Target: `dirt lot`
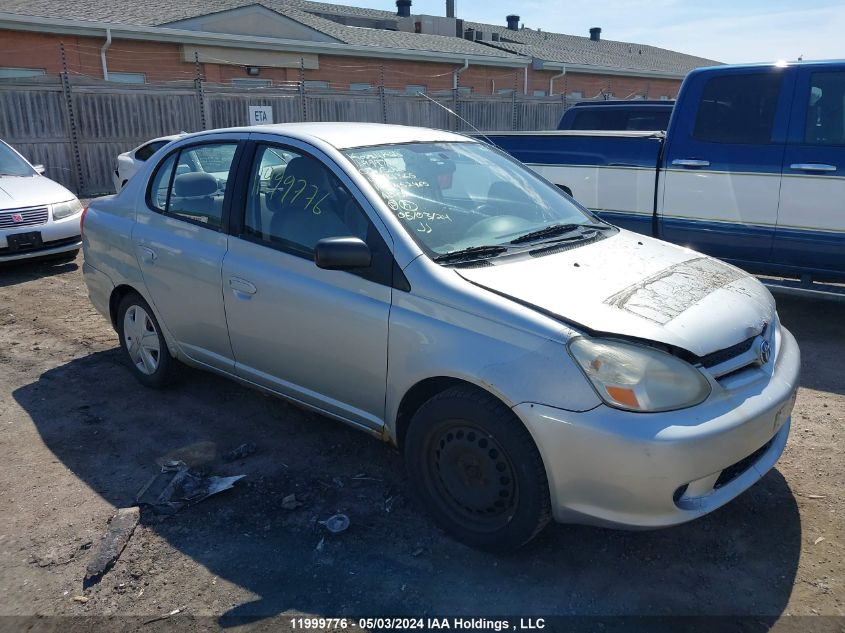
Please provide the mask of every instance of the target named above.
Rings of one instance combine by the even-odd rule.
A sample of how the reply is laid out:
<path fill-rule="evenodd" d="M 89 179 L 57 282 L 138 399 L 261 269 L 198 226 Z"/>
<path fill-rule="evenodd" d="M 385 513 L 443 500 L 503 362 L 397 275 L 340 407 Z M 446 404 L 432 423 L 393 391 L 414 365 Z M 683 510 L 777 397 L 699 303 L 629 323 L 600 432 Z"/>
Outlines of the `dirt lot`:
<path fill-rule="evenodd" d="M 409 615 L 746 615 L 766 630 L 785 615 L 826 615 L 840 618 L 801 618 L 800 631 L 828 622 L 843 631 L 845 611 L 845 304 L 779 297 L 782 322 L 796 334 L 804 356 L 804 373 L 786 453 L 772 472 L 739 499 L 702 520 L 673 529 L 631 533 L 556 524 L 518 554 L 497 558 L 458 545 L 436 529 L 411 497 L 399 454 L 370 437 L 214 376 L 190 370 L 177 387 L 159 393 L 141 388 L 123 364 L 113 330 L 89 305 L 81 273 L 81 257 L 69 264 L 21 264 L 0 271 L 0 615 L 133 615 L 149 618 L 178 609 L 223 625 L 291 613 L 358 616 Z M 259 447 L 254 455 L 229 463 L 215 457 L 210 466 L 216 475 L 247 475 L 234 488 L 167 518 L 146 512 L 119 561 L 97 586 L 82 590 L 86 564 L 115 508 L 129 505 L 165 454 L 199 442 L 218 456 L 248 441 Z M 319 522 L 337 511 L 350 515 L 351 528 L 331 536 Z M 294 492 L 305 504 L 297 509 L 283 510 L 280 500 Z"/>

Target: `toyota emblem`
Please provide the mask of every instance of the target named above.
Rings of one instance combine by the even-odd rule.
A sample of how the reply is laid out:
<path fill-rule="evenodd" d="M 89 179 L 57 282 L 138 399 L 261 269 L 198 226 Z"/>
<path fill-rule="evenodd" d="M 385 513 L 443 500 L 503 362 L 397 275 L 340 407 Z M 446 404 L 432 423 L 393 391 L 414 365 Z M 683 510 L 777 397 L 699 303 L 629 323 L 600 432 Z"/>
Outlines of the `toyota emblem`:
<path fill-rule="evenodd" d="M 763 340 L 760 345 L 758 353 L 761 364 L 765 365 L 769 361 L 771 353 L 771 348 L 769 342 L 765 340 Z"/>
<path fill-rule="evenodd" d="M 22 223 L 24 219 L 21 213 L 12 213 L 11 216 L 12 221 L 16 223 Z"/>

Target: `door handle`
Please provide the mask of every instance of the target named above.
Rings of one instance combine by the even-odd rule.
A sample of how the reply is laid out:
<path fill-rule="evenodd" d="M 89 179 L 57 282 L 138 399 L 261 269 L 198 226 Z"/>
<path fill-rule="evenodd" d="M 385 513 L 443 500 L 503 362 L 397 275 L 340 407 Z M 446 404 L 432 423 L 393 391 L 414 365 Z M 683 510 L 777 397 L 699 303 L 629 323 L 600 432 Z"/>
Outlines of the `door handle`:
<path fill-rule="evenodd" d="M 153 264 L 158 257 L 156 252 L 152 249 L 148 247 L 139 245 L 138 244 L 137 249 L 142 261 L 148 264 Z"/>
<path fill-rule="evenodd" d="M 692 159 L 675 159 L 672 161 L 672 165 L 693 168 L 707 167 L 710 166 L 710 161 L 706 160 Z"/>
<path fill-rule="evenodd" d="M 828 164 L 814 163 L 796 163 L 790 165 L 790 169 L 802 171 L 811 171 L 832 172 L 837 170 L 836 166 Z"/>
<path fill-rule="evenodd" d="M 248 281 L 237 277 L 231 277 L 228 281 L 230 288 L 236 293 L 249 295 L 253 295 L 257 293 L 257 289 L 255 285 Z"/>

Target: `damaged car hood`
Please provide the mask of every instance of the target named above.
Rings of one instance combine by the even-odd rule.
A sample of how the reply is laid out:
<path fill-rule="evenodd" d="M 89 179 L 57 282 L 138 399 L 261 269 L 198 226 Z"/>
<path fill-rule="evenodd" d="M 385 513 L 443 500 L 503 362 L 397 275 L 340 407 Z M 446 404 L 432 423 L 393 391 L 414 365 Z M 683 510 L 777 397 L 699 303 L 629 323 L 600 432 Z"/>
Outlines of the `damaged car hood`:
<path fill-rule="evenodd" d="M 471 282 L 593 331 L 647 339 L 679 347 L 700 356 L 729 347 L 758 334 L 775 318 L 775 303 L 769 291 L 755 278 L 737 268 L 687 249 L 622 230 L 609 238 L 558 253 L 512 261 L 502 260 L 491 266 L 455 269 L 457 273 Z"/>

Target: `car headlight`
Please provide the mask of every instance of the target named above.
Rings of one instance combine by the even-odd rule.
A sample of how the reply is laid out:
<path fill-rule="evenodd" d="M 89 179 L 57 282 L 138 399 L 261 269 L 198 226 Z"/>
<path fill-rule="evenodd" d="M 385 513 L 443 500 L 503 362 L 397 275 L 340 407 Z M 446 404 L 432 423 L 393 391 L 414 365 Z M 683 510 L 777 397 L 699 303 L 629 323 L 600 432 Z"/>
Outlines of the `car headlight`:
<path fill-rule="evenodd" d="M 53 219 L 58 220 L 66 218 L 81 212 L 83 208 L 83 206 L 78 199 L 75 199 L 70 201 L 59 203 L 53 205 Z"/>
<path fill-rule="evenodd" d="M 709 383 L 702 373 L 688 363 L 665 352 L 643 346 L 613 340 L 578 337 L 572 340 L 569 345 L 570 352 L 593 385 L 601 398 L 610 406 L 631 411 L 652 412 L 680 409 L 696 405 L 708 397 L 711 390 Z"/>

